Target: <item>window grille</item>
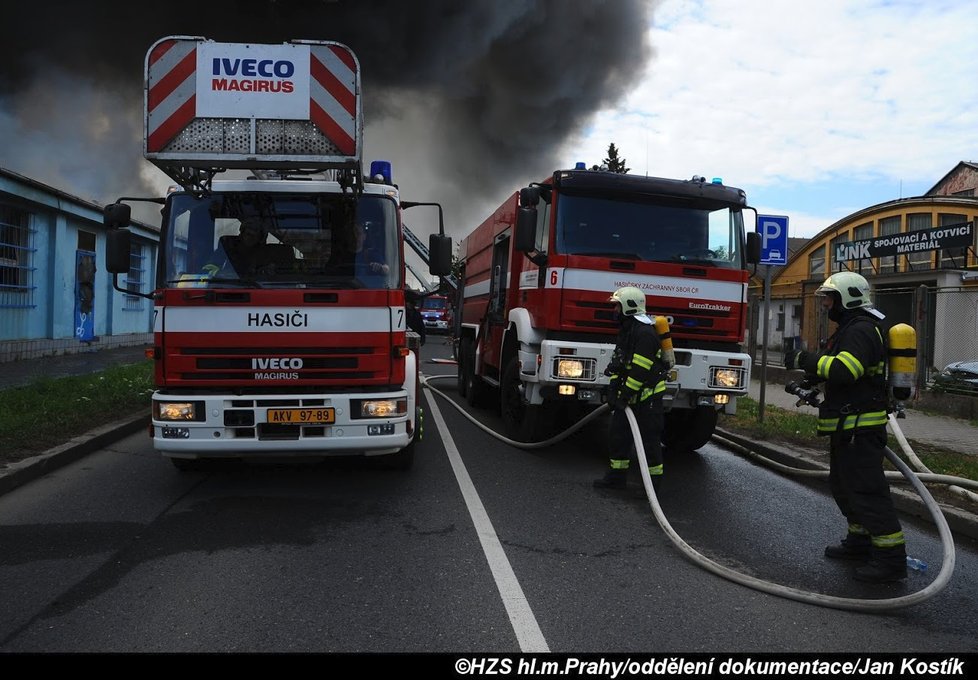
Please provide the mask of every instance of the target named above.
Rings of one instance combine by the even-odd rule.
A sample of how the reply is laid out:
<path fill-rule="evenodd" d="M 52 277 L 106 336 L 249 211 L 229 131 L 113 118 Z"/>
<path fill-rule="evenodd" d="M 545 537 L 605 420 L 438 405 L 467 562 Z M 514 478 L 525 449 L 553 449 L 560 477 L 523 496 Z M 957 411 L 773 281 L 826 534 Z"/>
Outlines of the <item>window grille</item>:
<path fill-rule="evenodd" d="M 31 213 L 9 205 L 0 204 L 0 308 L 36 308 L 35 295 L 35 232 Z"/>
<path fill-rule="evenodd" d="M 142 310 L 144 305 L 144 299 L 137 294 L 142 292 L 143 283 L 145 278 L 145 257 L 143 253 L 143 245 L 133 242 L 130 248 L 130 267 L 125 282 L 125 288 L 135 294 L 125 294 L 124 310 Z"/>

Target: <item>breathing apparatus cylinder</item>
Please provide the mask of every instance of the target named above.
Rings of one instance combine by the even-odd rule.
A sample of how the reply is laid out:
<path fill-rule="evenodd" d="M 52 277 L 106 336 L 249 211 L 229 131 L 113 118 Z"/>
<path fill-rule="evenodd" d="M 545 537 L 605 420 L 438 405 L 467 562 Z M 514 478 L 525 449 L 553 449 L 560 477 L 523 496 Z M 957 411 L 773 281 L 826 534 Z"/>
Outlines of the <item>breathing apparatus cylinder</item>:
<path fill-rule="evenodd" d="M 888 332 L 888 360 L 889 388 L 891 397 L 897 401 L 904 401 L 913 397 L 916 368 L 916 334 L 914 328 L 901 322 L 891 327 Z"/>
<path fill-rule="evenodd" d="M 655 316 L 655 329 L 660 339 L 662 356 L 670 370 L 675 366 L 675 356 L 668 319 L 664 316 Z"/>

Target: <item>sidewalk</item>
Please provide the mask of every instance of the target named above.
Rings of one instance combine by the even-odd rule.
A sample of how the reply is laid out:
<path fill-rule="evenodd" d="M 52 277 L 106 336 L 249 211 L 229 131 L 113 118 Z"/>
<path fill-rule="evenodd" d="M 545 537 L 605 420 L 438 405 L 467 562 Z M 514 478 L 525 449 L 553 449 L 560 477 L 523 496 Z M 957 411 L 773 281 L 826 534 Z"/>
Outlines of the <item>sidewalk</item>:
<path fill-rule="evenodd" d="M 78 353 L 32 359 L 27 359 L 0 363 L 0 390 L 27 385 L 42 378 L 55 378 L 79 375 L 105 370 L 113 366 L 138 363 L 146 360 L 145 351 L 149 345 L 143 345 L 99 350 L 93 349 Z"/>
<path fill-rule="evenodd" d="M 931 415 L 908 407 L 905 418 L 897 421 L 906 439 L 930 443 L 941 448 L 965 454 L 978 455 L 978 429 L 970 421 L 938 415 Z M 790 410 L 798 410 L 813 415 L 817 415 L 817 409 L 807 405 L 796 407 L 798 398 L 783 391 L 785 385 L 770 381 L 765 386 L 764 405 Z M 750 397 L 760 402 L 760 380 L 752 380 L 749 392 Z"/>

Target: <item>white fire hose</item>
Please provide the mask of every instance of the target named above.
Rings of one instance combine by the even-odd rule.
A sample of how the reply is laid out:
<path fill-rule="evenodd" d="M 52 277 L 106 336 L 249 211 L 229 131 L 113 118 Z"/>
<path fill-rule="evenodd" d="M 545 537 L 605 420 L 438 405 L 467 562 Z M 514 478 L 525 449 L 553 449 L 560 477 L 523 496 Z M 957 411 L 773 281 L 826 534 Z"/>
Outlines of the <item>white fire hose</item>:
<path fill-rule="evenodd" d="M 781 597 L 824 607 L 865 612 L 880 612 L 896 610 L 920 603 L 932 597 L 945 587 L 951 578 L 955 561 L 955 550 L 952 536 L 946 520 L 937 503 L 924 485 L 925 481 L 978 488 L 978 482 L 953 476 L 928 474 L 916 474 L 888 447 L 885 451 L 887 456 L 901 473 L 887 473 L 887 477 L 897 476 L 909 482 L 921 497 L 932 516 L 943 545 L 942 568 L 935 580 L 918 592 L 893 598 L 869 600 L 839 597 L 810 592 L 761 580 L 735 571 L 713 561 L 699 553 L 685 542 L 675 531 L 664 516 L 655 494 L 638 425 L 631 408 L 627 407 L 625 411 L 633 436 L 644 489 L 654 515 L 661 528 L 684 556 L 705 569 L 730 581 Z M 429 384 L 430 380 L 457 377 L 452 375 L 424 376 L 421 381 L 425 388 L 443 397 L 466 418 L 481 429 L 496 438 L 518 448 L 535 449 L 548 447 L 566 438 L 609 408 L 605 403 L 565 431 L 544 441 L 532 443 L 519 442 L 500 435 L 477 420 L 446 394 Z M 786 473 L 828 479 L 828 471 L 802 470 L 779 464 L 719 436 L 713 437 L 736 451 L 747 453 L 752 458 Z M 905 451 L 912 451 L 892 416 L 890 425 Z"/>

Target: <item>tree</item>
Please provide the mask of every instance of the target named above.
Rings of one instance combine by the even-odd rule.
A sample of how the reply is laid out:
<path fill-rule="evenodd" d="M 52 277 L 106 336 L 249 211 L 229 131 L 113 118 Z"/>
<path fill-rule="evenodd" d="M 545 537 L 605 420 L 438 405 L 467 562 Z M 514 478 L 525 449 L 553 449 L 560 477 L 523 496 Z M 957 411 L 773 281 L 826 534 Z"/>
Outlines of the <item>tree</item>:
<path fill-rule="evenodd" d="M 623 158 L 619 158 L 618 154 L 619 152 L 613 141 L 608 148 L 608 157 L 603 162 L 604 166 L 606 166 L 609 172 L 621 174 L 627 174 L 631 169 L 625 166 L 627 161 Z"/>

